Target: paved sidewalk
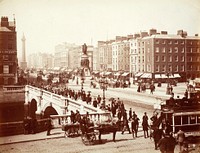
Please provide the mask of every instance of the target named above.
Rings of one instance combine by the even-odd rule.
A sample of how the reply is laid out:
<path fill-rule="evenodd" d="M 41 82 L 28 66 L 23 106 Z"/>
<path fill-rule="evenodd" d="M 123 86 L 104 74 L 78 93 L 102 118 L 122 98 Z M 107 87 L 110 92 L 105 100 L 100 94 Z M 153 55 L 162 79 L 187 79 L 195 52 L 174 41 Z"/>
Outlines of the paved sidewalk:
<path fill-rule="evenodd" d="M 29 134 L 23 135 L 25 134 L 18 135 L 8 136 L 0 137 L 0 145 L 4 145 L 8 144 L 19 143 L 26 142 L 35 141 L 49 139 L 62 138 L 66 137 L 64 135 L 64 131 L 63 131 L 59 128 L 57 129 L 52 129 L 51 131 L 51 135 L 47 136 L 46 134 L 47 134 L 46 130 L 45 132 L 42 132 L 34 134 Z"/>

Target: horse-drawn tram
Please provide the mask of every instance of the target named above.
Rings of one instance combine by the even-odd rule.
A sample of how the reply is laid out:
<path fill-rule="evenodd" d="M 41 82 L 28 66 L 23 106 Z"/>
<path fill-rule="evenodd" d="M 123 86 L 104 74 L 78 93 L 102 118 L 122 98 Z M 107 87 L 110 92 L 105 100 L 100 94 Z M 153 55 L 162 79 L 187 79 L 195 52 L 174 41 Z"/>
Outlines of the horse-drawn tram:
<path fill-rule="evenodd" d="M 176 135 L 176 134 L 180 129 L 185 132 L 186 137 L 191 138 L 191 137 L 200 136 L 200 92 L 194 92 L 196 93 L 192 93 L 192 97 L 189 98 L 189 99 L 185 97 L 181 99 L 175 99 L 171 98 L 165 102 L 167 103 L 162 105 L 161 106 L 161 111 L 160 116 L 157 121 L 152 126 L 152 128 L 158 127 L 158 126 L 162 125 L 162 127 L 166 130 L 168 130 L 174 134 L 175 137 Z"/>
<path fill-rule="evenodd" d="M 56 121 L 58 125 L 59 124 L 61 124 L 62 130 L 65 131 L 65 136 L 71 137 L 76 136 L 81 136 L 81 138 L 82 142 L 86 145 L 91 145 L 96 143 L 97 142 L 101 143 L 102 139 L 101 140 L 101 135 L 106 134 L 113 133 L 113 141 L 115 141 L 115 138 L 116 132 L 120 130 L 120 127 L 122 123 L 117 120 L 112 118 L 110 112 L 101 112 L 99 113 L 92 113 L 80 114 L 80 119 L 74 122 L 71 121 L 71 115 L 51 115 L 51 117 L 54 121 L 54 125 Z M 96 137 L 98 137 L 98 142 L 96 138 Z"/>

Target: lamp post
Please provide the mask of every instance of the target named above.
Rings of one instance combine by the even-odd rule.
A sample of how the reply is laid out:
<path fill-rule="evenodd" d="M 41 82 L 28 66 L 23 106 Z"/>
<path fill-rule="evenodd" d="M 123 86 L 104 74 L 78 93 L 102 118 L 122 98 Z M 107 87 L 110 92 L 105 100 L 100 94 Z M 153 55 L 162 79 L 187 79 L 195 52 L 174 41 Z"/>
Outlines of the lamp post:
<path fill-rule="evenodd" d="M 100 81 L 101 88 L 103 91 L 103 100 L 102 107 L 105 108 L 105 90 L 107 90 L 107 80 L 106 82 L 105 77 L 104 75 Z"/>
<path fill-rule="evenodd" d="M 169 72 L 166 74 L 167 78 L 167 85 L 166 94 L 169 95 L 170 93 L 170 87 L 169 76 L 170 76 Z"/>

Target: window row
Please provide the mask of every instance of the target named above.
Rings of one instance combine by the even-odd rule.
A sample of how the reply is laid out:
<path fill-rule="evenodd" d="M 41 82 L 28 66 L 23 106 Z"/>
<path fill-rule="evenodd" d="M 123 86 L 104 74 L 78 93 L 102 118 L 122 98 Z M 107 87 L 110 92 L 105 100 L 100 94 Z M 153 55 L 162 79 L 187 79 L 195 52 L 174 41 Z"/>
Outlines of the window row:
<path fill-rule="evenodd" d="M 184 44 L 184 40 L 163 40 L 159 39 L 158 41 L 158 39 L 154 42 L 157 44 Z"/>
<path fill-rule="evenodd" d="M 179 52 L 184 53 L 185 51 L 186 50 L 182 47 L 183 48 L 178 47 L 180 48 L 176 47 L 172 48 L 173 47 L 168 48 L 164 47 L 156 47 L 155 50 L 156 53 L 162 52 L 163 53 L 167 53 L 165 52 L 172 53 L 172 52 L 177 53 Z"/>
<path fill-rule="evenodd" d="M 183 56 L 177 56 L 179 55 L 171 56 L 172 55 L 164 56 L 165 55 L 161 56 L 157 55 L 155 57 L 155 61 L 158 62 L 167 62 L 165 61 L 172 62 L 184 62 L 185 61 L 185 57 Z"/>
<path fill-rule="evenodd" d="M 171 72 L 175 72 L 184 71 L 185 70 L 185 66 L 183 65 L 178 66 L 180 65 L 172 65 L 174 66 L 170 65 L 155 65 L 155 72 L 168 72 L 166 71 Z"/>

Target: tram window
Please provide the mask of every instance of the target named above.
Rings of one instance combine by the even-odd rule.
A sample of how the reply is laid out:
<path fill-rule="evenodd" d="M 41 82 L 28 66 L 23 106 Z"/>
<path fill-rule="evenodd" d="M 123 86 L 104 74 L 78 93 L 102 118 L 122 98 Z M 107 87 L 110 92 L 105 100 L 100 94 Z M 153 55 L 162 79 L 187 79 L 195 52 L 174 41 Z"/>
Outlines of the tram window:
<path fill-rule="evenodd" d="M 200 115 L 198 115 L 197 118 L 197 123 L 200 123 Z"/>
<path fill-rule="evenodd" d="M 188 116 L 182 116 L 182 124 L 188 124 Z"/>
<path fill-rule="evenodd" d="M 190 124 L 195 124 L 196 122 L 196 116 L 192 115 L 191 117 L 190 115 Z"/>
<path fill-rule="evenodd" d="M 175 123 L 175 125 L 181 125 L 181 116 L 176 116 L 174 117 Z"/>

